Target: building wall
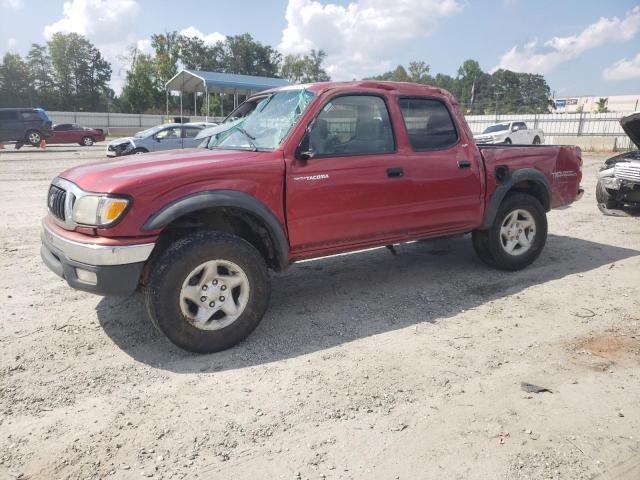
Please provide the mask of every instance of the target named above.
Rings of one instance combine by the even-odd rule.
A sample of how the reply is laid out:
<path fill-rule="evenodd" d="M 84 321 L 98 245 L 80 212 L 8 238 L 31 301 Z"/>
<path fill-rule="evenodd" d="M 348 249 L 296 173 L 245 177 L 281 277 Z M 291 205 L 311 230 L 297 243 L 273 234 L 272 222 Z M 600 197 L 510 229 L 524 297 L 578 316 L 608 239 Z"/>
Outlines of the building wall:
<path fill-rule="evenodd" d="M 553 100 L 556 106 L 556 112 L 561 113 L 576 113 L 582 111 L 586 113 L 593 113 L 596 109 L 599 98 L 608 98 L 607 107 L 610 112 L 631 112 L 640 110 L 640 94 L 637 95 L 623 95 L 601 96 L 573 96 L 559 97 Z"/>

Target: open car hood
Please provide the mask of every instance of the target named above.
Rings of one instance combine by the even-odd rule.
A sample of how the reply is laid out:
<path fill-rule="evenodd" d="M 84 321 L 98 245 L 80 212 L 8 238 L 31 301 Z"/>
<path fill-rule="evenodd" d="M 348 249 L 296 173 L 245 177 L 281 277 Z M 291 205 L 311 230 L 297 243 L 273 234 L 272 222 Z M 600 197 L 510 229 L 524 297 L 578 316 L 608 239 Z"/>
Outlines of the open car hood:
<path fill-rule="evenodd" d="M 621 119 L 620 123 L 625 132 L 639 149 L 640 147 L 640 111 L 638 111 Z"/>

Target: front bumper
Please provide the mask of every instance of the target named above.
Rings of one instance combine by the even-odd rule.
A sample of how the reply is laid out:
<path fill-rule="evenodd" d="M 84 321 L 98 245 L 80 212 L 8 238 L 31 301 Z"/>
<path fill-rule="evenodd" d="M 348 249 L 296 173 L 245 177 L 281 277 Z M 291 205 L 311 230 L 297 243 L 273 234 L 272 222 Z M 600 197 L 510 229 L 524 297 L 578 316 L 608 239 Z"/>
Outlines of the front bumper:
<path fill-rule="evenodd" d="M 92 243 L 82 243 L 66 238 L 53 230 L 47 223 L 43 221 L 41 233 L 41 256 L 45 264 L 56 274 L 66 280 L 71 287 L 104 296 L 128 296 L 136 290 L 145 261 L 149 258 L 156 243 L 117 246 L 109 245 L 99 245 Z"/>

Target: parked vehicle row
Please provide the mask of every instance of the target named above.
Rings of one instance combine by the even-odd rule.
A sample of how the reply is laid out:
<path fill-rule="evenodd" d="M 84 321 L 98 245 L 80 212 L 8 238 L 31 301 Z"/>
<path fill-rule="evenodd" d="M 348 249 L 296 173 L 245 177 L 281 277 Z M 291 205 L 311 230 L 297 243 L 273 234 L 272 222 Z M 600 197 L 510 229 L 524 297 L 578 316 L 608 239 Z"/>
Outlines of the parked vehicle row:
<path fill-rule="evenodd" d="M 195 352 L 214 352 L 237 344 L 258 325 L 269 304 L 270 280 L 268 270 L 280 271 L 296 261 L 372 247 L 471 232 L 476 254 L 490 266 L 513 271 L 529 266 L 542 252 L 547 238 L 547 210 L 568 205 L 581 197 L 582 160 L 580 148 L 568 146 L 478 146 L 453 96 L 440 89 L 418 84 L 370 81 L 320 83 L 262 92 L 247 116 L 233 119 L 203 140 L 203 147 L 173 152 L 158 152 L 75 167 L 60 174 L 51 184 L 47 198 L 48 214 L 42 224 L 42 258 L 48 267 L 75 288 L 103 295 L 128 295 L 141 288 L 151 321 L 176 345 Z M 143 137 L 157 142 L 157 130 Z"/>
<path fill-rule="evenodd" d="M 201 130 L 207 127 L 215 126 L 217 124 L 202 122 L 195 122 L 193 123 L 170 123 L 157 126 L 148 129 L 137 133 L 131 137 L 127 137 L 119 138 L 110 142 L 107 148 L 107 156 L 113 157 L 159 151 L 195 147 L 202 141 L 197 137 Z"/>
<path fill-rule="evenodd" d="M 527 126 L 526 122 L 506 122 L 492 125 L 488 127 L 481 134 L 473 136 L 478 144 L 500 144 L 537 145 L 544 143 L 544 132 L 540 129 L 532 129 Z"/>

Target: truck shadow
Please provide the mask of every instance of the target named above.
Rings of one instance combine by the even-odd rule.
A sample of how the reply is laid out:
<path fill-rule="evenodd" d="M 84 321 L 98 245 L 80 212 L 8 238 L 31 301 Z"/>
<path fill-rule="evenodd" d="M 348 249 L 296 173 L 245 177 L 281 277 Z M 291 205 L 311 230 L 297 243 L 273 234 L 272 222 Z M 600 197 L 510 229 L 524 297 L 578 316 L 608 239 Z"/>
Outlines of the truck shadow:
<path fill-rule="evenodd" d="M 273 278 L 271 306 L 257 329 L 241 344 L 226 351 L 208 355 L 190 354 L 174 346 L 154 328 L 148 319 L 140 294 L 126 299 L 103 298 L 96 307 L 98 319 L 107 334 L 118 347 L 135 359 L 155 367 L 175 372 L 210 372 L 248 367 L 294 357 L 337 346 L 362 338 L 426 322 L 439 322 L 495 299 L 516 294 L 532 286 L 588 271 L 639 255 L 640 251 L 564 236 L 550 235 L 544 253 L 531 267 L 519 272 L 505 272 L 489 269 L 475 257 L 469 237 L 421 242 L 399 246 L 397 257 L 384 248 L 295 264 L 288 271 Z M 563 285 L 558 285 L 557 295 L 563 295 Z"/>

